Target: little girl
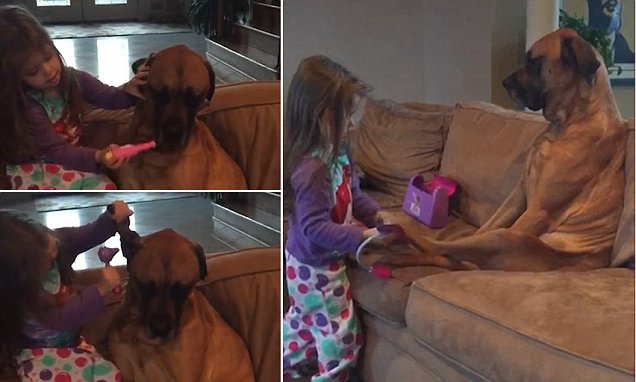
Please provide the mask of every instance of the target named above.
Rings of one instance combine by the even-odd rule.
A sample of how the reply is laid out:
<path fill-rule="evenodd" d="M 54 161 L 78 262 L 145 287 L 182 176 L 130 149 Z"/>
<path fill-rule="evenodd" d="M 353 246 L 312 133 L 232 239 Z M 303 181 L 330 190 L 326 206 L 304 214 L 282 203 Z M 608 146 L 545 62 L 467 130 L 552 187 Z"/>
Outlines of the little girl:
<path fill-rule="evenodd" d="M 362 114 L 365 96 L 371 89 L 340 65 L 323 56 L 311 56 L 301 62 L 290 84 L 286 113 L 287 166 L 286 170 L 295 204 L 291 215 L 285 252 L 286 260 L 286 276 L 289 294 L 290 306 L 284 318 L 283 335 L 283 357 L 284 379 L 298 378 L 307 365 L 318 365 L 318 373 L 312 377 L 312 381 L 347 381 L 363 341 L 354 311 L 349 282 L 346 276 L 345 257 L 348 252 L 353 252 L 363 240 L 378 231 L 352 223 L 354 217 L 368 227 L 374 227 L 379 208 L 375 201 L 361 191 L 344 146 L 348 130 L 356 124 L 354 117 Z"/>
<path fill-rule="evenodd" d="M 116 381 L 121 380 L 119 372 L 113 364 L 105 360 L 79 334 L 80 327 L 98 315 L 105 307 L 104 296 L 122 282 L 115 268 L 107 267 L 102 269 L 102 278 L 98 283 L 78 292 L 71 285 L 72 271 L 71 266 L 77 255 L 103 242 L 116 233 L 116 225 L 133 213 L 124 202 L 116 201 L 112 214 L 106 212 L 100 215 L 96 221 L 80 227 L 71 227 L 52 230 L 12 212 L 0 211 L 0 305 L 2 309 L 0 316 L 0 357 L 14 357 L 19 378 L 23 381 L 38 381 L 42 380 L 61 381 Z"/>
<path fill-rule="evenodd" d="M 0 162 L 8 162 L 7 173 L 14 189 L 114 189 L 114 184 L 100 172 L 104 167 L 115 169 L 123 163 L 106 155 L 115 145 L 99 150 L 79 146 L 79 141 L 82 134 L 81 117 L 83 101 L 103 109 L 122 109 L 134 106 L 136 97 L 142 97 L 138 87 L 145 83 L 146 70 L 141 71 L 121 89 L 105 85 L 87 73 L 65 66 L 62 57 L 44 28 L 27 10 L 15 6 L 0 6 L 0 97 L 5 102 L 0 118 Z"/>

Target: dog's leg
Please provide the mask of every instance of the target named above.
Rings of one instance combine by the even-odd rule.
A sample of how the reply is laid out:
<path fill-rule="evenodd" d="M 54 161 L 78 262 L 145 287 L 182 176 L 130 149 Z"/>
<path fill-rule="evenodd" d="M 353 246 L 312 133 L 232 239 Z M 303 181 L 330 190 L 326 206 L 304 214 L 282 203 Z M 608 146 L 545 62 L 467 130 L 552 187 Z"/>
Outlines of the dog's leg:
<path fill-rule="evenodd" d="M 429 248 L 424 247 L 419 244 L 410 243 L 419 250 L 419 252 L 409 251 L 393 253 L 384 256 L 378 263 L 393 267 L 422 266 L 435 266 L 452 270 L 467 270 L 475 268 L 467 264 L 464 264 L 450 257 L 441 256 Z"/>
<path fill-rule="evenodd" d="M 474 264 L 480 269 L 491 270 L 521 271 L 545 271 L 561 269 L 577 269 L 577 265 L 588 255 L 567 253 L 551 247 L 536 237 L 519 231 L 508 229 L 499 229 L 453 241 L 444 242 L 431 240 L 430 245 L 434 252 L 440 255 L 452 258 L 460 262 L 466 262 Z"/>
<path fill-rule="evenodd" d="M 479 234 L 501 228 L 508 228 L 523 214 L 527 206 L 526 201 L 525 176 L 522 176 L 517 183 L 512 191 L 506 199 L 490 218 L 478 230 L 475 234 Z"/>

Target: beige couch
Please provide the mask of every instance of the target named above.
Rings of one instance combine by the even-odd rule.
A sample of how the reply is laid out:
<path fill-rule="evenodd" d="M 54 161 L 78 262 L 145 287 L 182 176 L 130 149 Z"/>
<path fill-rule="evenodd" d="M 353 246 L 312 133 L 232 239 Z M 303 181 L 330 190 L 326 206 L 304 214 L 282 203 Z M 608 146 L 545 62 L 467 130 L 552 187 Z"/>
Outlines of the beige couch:
<path fill-rule="evenodd" d="M 382 282 L 358 267 L 351 267 L 349 274 L 365 328 L 367 343 L 360 363 L 365 382 L 390 381 L 634 381 L 634 270 L 620 266 L 634 257 L 634 133 L 632 120 L 626 163 L 626 183 L 623 215 L 617 231 L 611 268 L 575 273 L 542 273 L 479 271 L 451 272 L 433 267 L 408 267 L 395 270 L 391 279 Z M 455 107 L 421 104 L 397 104 L 390 101 L 371 101 L 368 106 L 362 125 L 351 139 L 352 154 L 364 177 L 365 188 L 386 208 L 394 212 L 393 219 L 404 226 L 410 237 L 452 238 L 470 234 L 488 218 L 511 190 L 520 174 L 525 155 L 534 137 L 545 128 L 547 122 L 539 115 L 507 110 L 485 103 L 464 103 Z M 419 173 L 429 175 L 435 171 L 458 180 L 461 186 L 449 223 L 444 229 L 432 230 L 401 212 L 400 204 L 410 176 Z"/>
<path fill-rule="evenodd" d="M 208 277 L 199 284 L 198 288 L 225 320 L 240 336 L 247 346 L 257 382 L 276 382 L 280 380 L 280 247 L 257 248 L 225 253 L 207 255 Z M 120 302 L 120 298 L 108 302 L 107 310 L 85 327 L 82 332 L 104 354 L 108 354 L 104 346 L 107 328 Z M 75 285 L 89 285 L 96 282 L 100 276 L 100 271 L 94 269 L 76 273 Z M 6 359 L 0 359 L 0 381 L 19 381 Z M 120 273 L 126 278 L 126 273 L 124 267 L 119 267 Z"/>

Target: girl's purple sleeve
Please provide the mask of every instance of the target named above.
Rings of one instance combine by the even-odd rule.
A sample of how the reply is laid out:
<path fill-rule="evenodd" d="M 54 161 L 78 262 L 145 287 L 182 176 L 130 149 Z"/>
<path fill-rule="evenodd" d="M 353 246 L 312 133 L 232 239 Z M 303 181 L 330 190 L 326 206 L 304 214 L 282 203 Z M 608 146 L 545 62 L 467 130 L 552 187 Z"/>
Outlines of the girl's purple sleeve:
<path fill-rule="evenodd" d="M 116 222 L 112 219 L 104 212 L 94 221 L 88 224 L 77 227 L 65 227 L 54 230 L 54 234 L 58 239 L 63 250 L 60 251 L 58 261 L 63 265 L 69 265 L 73 263 L 78 255 L 96 246 L 101 244 L 116 233 Z"/>
<path fill-rule="evenodd" d="M 296 171 L 290 182 L 296 195 L 295 213 L 296 221 L 303 235 L 312 243 L 326 249 L 344 252 L 353 252 L 364 239 L 363 234 L 364 229 L 360 227 L 351 225 L 344 225 L 333 222 L 330 213 L 334 202 L 330 194 L 331 187 L 328 175 L 324 166 L 318 167 L 313 159 L 300 166 L 300 171 Z M 313 172 L 317 175 L 312 176 Z"/>
<path fill-rule="evenodd" d="M 59 136 L 56 133 L 43 107 L 33 99 L 27 100 L 27 109 L 29 114 L 31 134 L 34 138 L 37 154 L 38 156 L 42 156 L 48 161 L 62 165 L 66 168 L 95 173 L 100 171 L 101 166 L 95 159 L 95 154 L 96 150 L 89 148 L 70 145 Z"/>
<path fill-rule="evenodd" d="M 85 289 L 71 298 L 62 306 L 56 307 L 49 310 L 43 319 L 43 324 L 52 329 L 57 330 L 76 330 L 95 317 L 106 308 L 105 302 L 101 294 L 96 286 L 92 286 Z"/>
<path fill-rule="evenodd" d="M 88 73 L 83 71 L 76 70 L 76 73 L 80 88 L 82 99 L 92 105 L 104 109 L 112 110 L 129 108 L 135 105 L 136 98 L 117 87 L 106 85 Z"/>
<path fill-rule="evenodd" d="M 354 173 L 351 184 L 352 200 L 352 208 L 353 216 L 369 227 L 375 227 L 376 223 L 375 221 L 376 215 L 380 208 L 378 204 L 371 197 L 361 190 L 359 179 L 355 173 Z"/>

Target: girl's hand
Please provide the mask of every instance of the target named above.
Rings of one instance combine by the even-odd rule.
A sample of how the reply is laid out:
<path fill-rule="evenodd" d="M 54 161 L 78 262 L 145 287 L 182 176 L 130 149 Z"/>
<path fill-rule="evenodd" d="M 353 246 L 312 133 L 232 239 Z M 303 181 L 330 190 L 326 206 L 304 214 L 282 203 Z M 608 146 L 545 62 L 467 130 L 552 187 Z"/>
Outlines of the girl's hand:
<path fill-rule="evenodd" d="M 363 232 L 363 238 L 365 239 L 369 238 L 378 234 L 378 232 L 377 228 L 368 228 L 370 229 L 365 229 Z"/>
<path fill-rule="evenodd" d="M 97 150 L 95 153 L 95 160 L 110 169 L 117 169 L 121 167 L 125 162 L 126 164 L 127 159 L 115 159 L 110 152 L 112 150 L 119 147 L 118 145 L 114 144 L 110 144 L 108 147 L 102 150 Z"/>
<path fill-rule="evenodd" d="M 115 268 L 111 267 L 103 267 L 102 270 L 102 279 L 97 283 L 97 287 L 101 295 L 104 296 L 112 291 L 117 286 L 121 285 L 121 278 L 119 274 Z"/>
<path fill-rule="evenodd" d="M 381 210 L 376 213 L 375 220 L 376 225 L 382 225 L 391 224 L 391 213 L 387 211 L 383 210 Z"/>
<path fill-rule="evenodd" d="M 147 77 L 149 68 L 144 64 L 138 67 L 138 71 L 130 81 L 123 85 L 123 90 L 128 93 L 140 99 L 145 99 L 141 91 L 140 87 L 148 82 L 144 79 Z"/>
<path fill-rule="evenodd" d="M 133 214 L 133 212 L 126 203 L 120 200 L 118 200 L 111 203 L 113 206 L 113 213 L 109 216 L 118 223 L 124 221 L 125 219 Z"/>

